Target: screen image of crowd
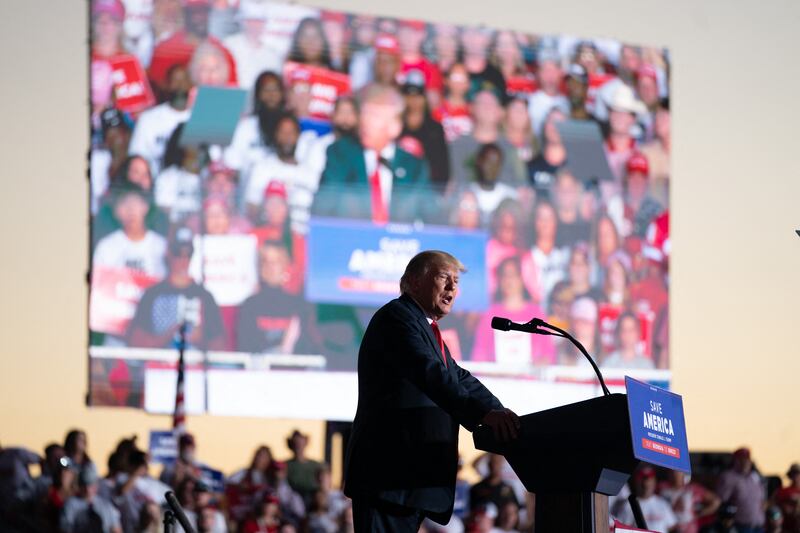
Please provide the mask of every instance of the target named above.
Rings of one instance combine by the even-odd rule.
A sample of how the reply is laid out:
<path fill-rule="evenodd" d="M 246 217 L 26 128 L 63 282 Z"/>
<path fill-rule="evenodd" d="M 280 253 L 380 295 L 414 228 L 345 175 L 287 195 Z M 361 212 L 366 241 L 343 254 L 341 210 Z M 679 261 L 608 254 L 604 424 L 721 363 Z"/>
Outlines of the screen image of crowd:
<path fill-rule="evenodd" d="M 592 40 L 352 14 L 256 0 L 155 0 L 151 2 L 96 0 L 91 1 L 91 134 L 90 183 L 91 229 L 90 350 L 103 348 L 91 357 L 91 400 L 92 404 L 142 406 L 142 382 L 148 356 L 125 357 L 125 351 L 173 350 L 180 323 L 186 322 L 189 349 L 226 354 L 319 354 L 328 370 L 354 371 L 360 337 L 377 305 L 320 296 L 311 289 L 310 267 L 327 267 L 326 249 L 355 250 L 360 230 L 376 229 L 416 235 L 447 234 L 455 242 L 479 242 L 482 260 L 463 276 L 478 281 L 477 306 L 456 311 L 442 323 L 443 335 L 456 360 L 514 368 L 523 375 L 537 368 L 588 366 L 572 346 L 554 337 L 495 332 L 488 324 L 495 314 L 523 323 L 537 315 L 572 332 L 605 369 L 669 369 L 668 304 L 670 141 L 669 56 L 663 49 L 630 45 L 609 39 Z M 244 108 L 213 108 L 222 123 L 232 116 L 236 123 L 226 143 L 188 141 L 194 111 L 214 88 L 240 92 Z M 379 296 L 384 302 L 396 296 L 399 273 L 416 250 L 413 246 L 391 257 Z M 332 228 L 337 238 L 320 243 L 316 232 Z"/>
<path fill-rule="evenodd" d="M 242 468 L 225 475 L 202 461 L 203 444 L 186 432 L 177 439 L 176 459 L 166 462 L 142 449 L 135 436 L 122 438 L 104 465 L 91 460 L 86 432 L 72 429 L 62 444 L 50 443 L 41 455 L 29 449 L 10 447 L 0 448 L 0 525 L 6 531 L 135 533 L 161 531 L 166 491 L 172 490 L 198 532 L 345 533 L 353 531 L 351 501 L 337 489 L 330 466 L 305 452 L 310 437 L 296 430 L 286 438 L 290 454 L 280 461 L 267 446 L 258 446 L 251 457 L 241 457 Z M 637 497 L 650 530 L 665 533 L 800 533 L 800 465 L 795 463 L 786 471 L 787 485 L 777 476 L 767 476 L 759 472 L 748 448 L 741 447 L 730 453 L 708 455 L 714 460 L 698 460 L 692 476 L 641 464 L 618 496 L 610 497 L 610 523 L 635 524 L 627 497 L 632 493 Z M 420 533 L 490 533 L 534 531 L 535 495 L 527 493 L 503 457 L 486 453 L 469 462 L 460 461 L 453 515 L 445 527 L 426 519 Z M 38 476 L 32 467 L 39 466 Z"/>

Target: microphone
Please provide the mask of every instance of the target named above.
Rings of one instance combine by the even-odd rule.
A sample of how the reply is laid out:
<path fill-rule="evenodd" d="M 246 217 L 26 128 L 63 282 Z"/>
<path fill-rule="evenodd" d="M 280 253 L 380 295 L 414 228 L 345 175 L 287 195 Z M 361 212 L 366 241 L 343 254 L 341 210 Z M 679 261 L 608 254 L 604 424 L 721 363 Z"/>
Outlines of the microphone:
<path fill-rule="evenodd" d="M 543 332 L 538 328 L 545 323 L 540 318 L 533 318 L 530 322 L 521 324 L 513 322 L 507 318 L 494 316 L 491 320 L 491 328 L 502 331 L 507 331 L 512 330 L 538 334 Z"/>
<path fill-rule="evenodd" d="M 186 533 L 196 533 L 196 530 L 192 526 L 182 508 L 173 491 L 169 491 L 165 493 L 165 498 L 169 506 Z"/>
<path fill-rule="evenodd" d="M 493 329 L 504 331 L 515 330 L 533 334 L 550 335 L 554 335 L 564 337 L 577 347 L 584 357 L 588 360 L 594 371 L 602 388 L 604 395 L 609 395 L 611 394 L 606 385 L 602 375 L 596 363 L 580 342 L 566 331 L 556 326 L 550 324 L 539 318 L 533 318 L 530 322 L 521 324 L 515 323 L 509 319 L 502 317 L 493 317 L 491 323 Z"/>

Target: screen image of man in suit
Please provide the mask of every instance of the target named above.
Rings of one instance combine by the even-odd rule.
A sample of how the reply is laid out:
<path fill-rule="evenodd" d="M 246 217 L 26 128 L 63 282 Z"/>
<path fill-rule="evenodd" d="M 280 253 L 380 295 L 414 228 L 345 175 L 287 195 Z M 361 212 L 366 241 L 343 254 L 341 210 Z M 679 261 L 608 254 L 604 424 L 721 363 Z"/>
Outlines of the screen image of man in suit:
<path fill-rule="evenodd" d="M 399 91 L 391 86 L 373 84 L 364 88 L 359 97 L 359 121 L 357 138 L 343 136 L 329 146 L 326 153 L 326 162 L 312 209 L 314 215 L 369 220 L 376 224 L 383 224 L 389 221 L 402 222 L 412 222 L 421 218 L 419 197 L 432 190 L 429 169 L 426 161 L 402 149 L 395 142 L 402 130 L 402 115 L 405 103 Z"/>
<path fill-rule="evenodd" d="M 425 516 L 446 525 L 453 511 L 458 455 L 459 424 L 471 431 L 480 424 L 489 425 L 501 441 L 516 438 L 520 420 L 470 373 L 457 365 L 441 337 L 438 322 L 450 312 L 458 293 L 459 275 L 466 270 L 458 259 L 443 251 L 423 251 L 410 260 L 400 282 L 401 296 L 385 305 L 375 313 L 364 334 L 358 357 L 359 401 L 345 460 L 345 492 L 353 501 L 355 532 L 416 532 Z"/>

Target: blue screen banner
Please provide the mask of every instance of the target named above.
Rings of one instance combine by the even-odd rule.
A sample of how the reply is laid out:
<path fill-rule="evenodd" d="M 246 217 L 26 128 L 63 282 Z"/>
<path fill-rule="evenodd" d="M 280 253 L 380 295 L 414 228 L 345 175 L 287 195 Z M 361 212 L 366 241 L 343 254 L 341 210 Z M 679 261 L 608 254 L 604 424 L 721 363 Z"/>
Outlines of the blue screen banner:
<path fill-rule="evenodd" d="M 691 473 L 691 469 L 682 398 L 681 396 L 656 386 L 641 382 L 626 376 L 625 379 L 632 436 L 634 456 L 643 461 L 670 469 Z"/>
<path fill-rule="evenodd" d="M 149 438 L 149 453 L 151 461 L 165 465 L 174 463 L 178 455 L 177 446 L 177 437 L 172 430 L 151 430 Z"/>
<path fill-rule="evenodd" d="M 380 306 L 399 295 L 399 280 L 409 260 L 420 251 L 431 249 L 447 251 L 462 261 L 469 271 L 460 277 L 460 294 L 456 304 L 456 311 L 484 311 L 488 305 L 485 250 L 488 237 L 486 231 L 472 231 L 446 227 L 426 226 L 422 229 L 411 225 L 393 224 L 378 226 L 358 221 L 323 218 L 312 218 L 309 232 L 306 283 L 306 298 L 312 302 L 367 306 Z"/>

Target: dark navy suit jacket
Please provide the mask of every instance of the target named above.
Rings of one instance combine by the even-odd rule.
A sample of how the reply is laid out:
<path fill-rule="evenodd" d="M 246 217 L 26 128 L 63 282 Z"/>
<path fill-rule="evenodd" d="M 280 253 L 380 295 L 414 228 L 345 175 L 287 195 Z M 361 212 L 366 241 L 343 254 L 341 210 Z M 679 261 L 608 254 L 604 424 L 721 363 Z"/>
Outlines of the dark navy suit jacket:
<path fill-rule="evenodd" d="M 499 400 L 474 377 L 455 363 L 447 349 L 447 367 L 442 358 L 433 331 L 422 309 L 406 294 L 385 305 L 375 313 L 363 337 L 358 361 L 359 398 L 357 411 L 346 455 L 345 476 L 345 493 L 352 498 L 370 498 L 421 510 L 437 522 L 446 523 L 452 514 L 457 466 L 459 424 L 472 431 L 490 410 L 503 408 Z"/>

